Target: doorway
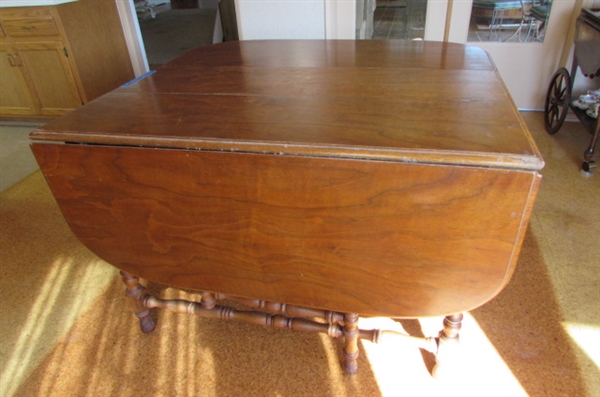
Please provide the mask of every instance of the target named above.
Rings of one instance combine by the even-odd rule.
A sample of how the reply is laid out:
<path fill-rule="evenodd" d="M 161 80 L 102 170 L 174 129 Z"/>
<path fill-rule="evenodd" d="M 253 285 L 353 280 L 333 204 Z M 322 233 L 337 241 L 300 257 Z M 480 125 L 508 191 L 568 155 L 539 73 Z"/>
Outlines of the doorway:
<path fill-rule="evenodd" d="M 134 3 L 148 62 L 150 69 L 154 69 L 197 47 L 212 44 L 217 16 L 218 0 L 153 0 L 149 1 L 135 0 Z"/>
<path fill-rule="evenodd" d="M 356 0 L 356 39 L 372 39 L 387 40 L 391 39 L 414 40 L 422 40 L 424 36 L 427 7 L 427 0 Z"/>

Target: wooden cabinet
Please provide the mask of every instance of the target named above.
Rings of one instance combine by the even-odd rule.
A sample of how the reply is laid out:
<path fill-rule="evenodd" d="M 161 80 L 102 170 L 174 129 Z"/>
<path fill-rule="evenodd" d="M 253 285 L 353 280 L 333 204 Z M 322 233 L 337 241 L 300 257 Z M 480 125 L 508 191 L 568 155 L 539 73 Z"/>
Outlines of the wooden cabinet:
<path fill-rule="evenodd" d="M 28 85 L 27 79 L 19 66 L 19 58 L 15 56 L 15 49 L 3 43 L 0 43 L 0 114 L 10 114 L 16 116 L 34 116 L 37 112 L 35 102 Z"/>
<path fill-rule="evenodd" d="M 7 114 L 18 116 L 43 116 L 54 117 L 62 115 L 80 106 L 83 102 L 76 86 L 63 43 L 59 41 L 51 41 L 35 43 L 17 43 L 13 45 L 4 45 L 2 51 L 3 58 L 1 73 L 3 77 L 0 84 L 3 93 L 0 97 L 2 115 Z"/>
<path fill-rule="evenodd" d="M 0 8 L 0 116 L 5 117 L 56 117 L 64 114 L 134 78 L 134 74 L 115 3 L 110 1 L 81 0 L 56 6 Z"/>

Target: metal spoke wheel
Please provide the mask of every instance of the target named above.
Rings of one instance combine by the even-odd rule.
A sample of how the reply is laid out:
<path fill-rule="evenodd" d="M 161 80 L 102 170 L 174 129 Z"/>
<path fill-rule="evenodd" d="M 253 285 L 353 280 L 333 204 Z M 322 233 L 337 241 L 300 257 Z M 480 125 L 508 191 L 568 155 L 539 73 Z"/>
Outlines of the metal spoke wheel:
<path fill-rule="evenodd" d="M 544 110 L 545 119 L 544 117 L 546 131 L 550 134 L 555 134 L 562 126 L 568 112 L 571 94 L 571 79 L 566 68 L 560 68 L 554 75 L 548 88 Z"/>

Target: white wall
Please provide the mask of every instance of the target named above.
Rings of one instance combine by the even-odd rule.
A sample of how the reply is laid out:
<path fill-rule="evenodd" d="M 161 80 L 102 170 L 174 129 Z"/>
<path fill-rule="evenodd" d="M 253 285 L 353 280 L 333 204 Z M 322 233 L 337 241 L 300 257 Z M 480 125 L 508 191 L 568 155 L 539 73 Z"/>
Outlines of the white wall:
<path fill-rule="evenodd" d="M 448 0 L 429 0 L 427 7 L 424 40 L 431 41 L 444 41 L 445 28 L 448 8 Z"/>
<path fill-rule="evenodd" d="M 325 0 L 325 39 L 355 39 L 356 35 L 356 4 L 354 0 Z"/>
<path fill-rule="evenodd" d="M 236 0 L 236 15 L 240 40 L 284 39 L 355 39 L 355 29 L 356 7 L 354 0 Z"/>
<path fill-rule="evenodd" d="M 236 5 L 236 14 L 238 22 L 238 31 L 240 40 L 285 39 L 325 39 L 325 4 L 323 0 L 237 0 Z"/>

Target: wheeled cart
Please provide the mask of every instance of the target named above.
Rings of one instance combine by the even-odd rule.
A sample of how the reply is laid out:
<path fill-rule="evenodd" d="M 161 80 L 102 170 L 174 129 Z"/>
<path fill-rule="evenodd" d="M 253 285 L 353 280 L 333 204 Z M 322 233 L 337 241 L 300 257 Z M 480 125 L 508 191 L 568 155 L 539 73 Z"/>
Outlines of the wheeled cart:
<path fill-rule="evenodd" d="M 595 118 L 583 109 L 572 104 L 571 96 L 575 77 L 578 66 L 586 77 L 593 78 L 600 76 L 600 9 L 584 9 L 577 21 L 577 28 L 575 42 L 575 52 L 570 74 L 567 69 L 563 67 L 557 70 L 553 76 L 547 91 L 544 110 L 546 131 L 550 134 L 555 134 L 562 126 L 569 109 L 569 107 L 592 135 L 589 147 L 585 151 L 582 166 L 583 171 L 590 172 L 595 165 L 593 157 L 600 132 L 599 118 L 596 113 Z"/>

